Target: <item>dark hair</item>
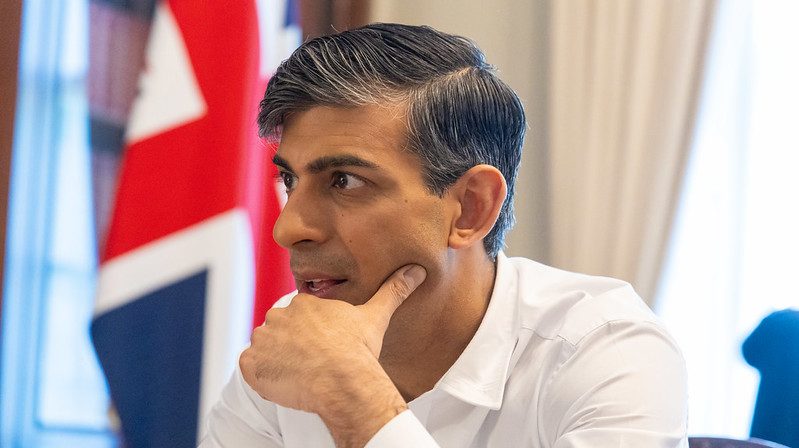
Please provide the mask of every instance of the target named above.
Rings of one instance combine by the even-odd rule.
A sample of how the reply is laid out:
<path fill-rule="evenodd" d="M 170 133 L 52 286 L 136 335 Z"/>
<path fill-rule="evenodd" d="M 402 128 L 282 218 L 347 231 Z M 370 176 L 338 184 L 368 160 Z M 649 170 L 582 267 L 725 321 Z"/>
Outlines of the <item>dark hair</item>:
<path fill-rule="evenodd" d="M 290 114 L 319 106 L 347 107 L 390 102 L 407 104 L 408 148 L 420 157 L 427 188 L 439 196 L 470 168 L 481 163 L 496 166 L 506 179 L 508 191 L 496 224 L 484 240 L 485 250 L 493 259 L 504 244 L 504 235 L 514 224 L 513 207 L 514 185 L 519 165 L 526 124 L 522 105 L 514 91 L 498 78 L 478 47 L 468 39 L 440 32 L 430 27 L 393 24 L 373 24 L 364 27 L 307 41 L 280 65 L 268 85 L 257 116 L 261 137 L 277 137 L 284 122 Z"/>

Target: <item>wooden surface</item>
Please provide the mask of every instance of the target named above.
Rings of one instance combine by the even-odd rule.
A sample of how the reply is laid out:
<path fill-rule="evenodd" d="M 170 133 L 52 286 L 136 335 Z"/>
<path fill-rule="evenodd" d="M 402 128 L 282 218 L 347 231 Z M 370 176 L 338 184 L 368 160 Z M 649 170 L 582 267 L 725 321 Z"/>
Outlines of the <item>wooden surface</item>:
<path fill-rule="evenodd" d="M 3 280 L 9 183 L 10 177 L 10 167 L 13 139 L 14 115 L 16 100 L 21 8 L 21 0 L 1 0 L 0 5 L 0 36 L 0 99 L 0 286 Z M 2 321 L 2 293 L 0 289 L 0 326 Z"/>
<path fill-rule="evenodd" d="M 300 14 L 304 40 L 366 25 L 369 17 L 369 0 L 300 0 Z"/>

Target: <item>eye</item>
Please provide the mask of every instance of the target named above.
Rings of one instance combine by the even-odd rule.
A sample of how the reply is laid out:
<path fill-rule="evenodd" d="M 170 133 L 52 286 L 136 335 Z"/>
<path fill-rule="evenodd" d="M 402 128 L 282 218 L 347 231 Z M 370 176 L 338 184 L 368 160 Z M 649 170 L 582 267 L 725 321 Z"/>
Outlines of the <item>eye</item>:
<path fill-rule="evenodd" d="M 290 192 L 296 186 L 297 178 L 294 174 L 282 170 L 279 174 L 280 181 L 282 182 L 286 189 L 286 192 Z"/>
<path fill-rule="evenodd" d="M 352 189 L 364 186 L 365 182 L 356 176 L 351 174 L 345 173 L 337 172 L 332 174 L 331 186 L 335 188 L 342 189 Z"/>

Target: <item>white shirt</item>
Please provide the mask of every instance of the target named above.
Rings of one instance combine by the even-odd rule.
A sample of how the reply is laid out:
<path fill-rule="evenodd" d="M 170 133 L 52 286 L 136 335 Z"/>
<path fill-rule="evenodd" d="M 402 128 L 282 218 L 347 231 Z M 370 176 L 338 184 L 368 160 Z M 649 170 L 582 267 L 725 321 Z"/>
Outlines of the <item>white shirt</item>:
<path fill-rule="evenodd" d="M 612 279 L 565 272 L 523 258 L 508 258 L 499 253 L 495 285 L 486 314 L 470 344 L 434 388 L 409 403 L 409 408 L 382 427 L 368 443 L 367 448 L 408 447 L 471 447 L 634 448 L 687 447 L 686 430 L 687 407 L 686 374 L 681 354 L 675 343 L 628 283 Z M 319 416 L 279 406 L 264 400 L 247 385 L 238 369 L 209 416 L 207 433 L 201 447 L 334 447 L 333 440 Z"/>

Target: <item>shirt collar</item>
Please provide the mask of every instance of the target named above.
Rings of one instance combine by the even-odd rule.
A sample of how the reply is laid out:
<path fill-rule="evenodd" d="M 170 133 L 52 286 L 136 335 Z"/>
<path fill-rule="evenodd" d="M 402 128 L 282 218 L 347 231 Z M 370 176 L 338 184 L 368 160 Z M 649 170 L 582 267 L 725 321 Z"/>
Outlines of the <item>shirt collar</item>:
<path fill-rule="evenodd" d="M 513 265 L 501 251 L 497 256 L 494 286 L 486 313 L 474 336 L 457 360 L 439 381 L 436 387 L 465 402 L 478 406 L 486 407 L 497 410 L 501 407 L 510 362 L 517 340 L 518 308 L 517 304 L 518 288 L 517 277 Z"/>

